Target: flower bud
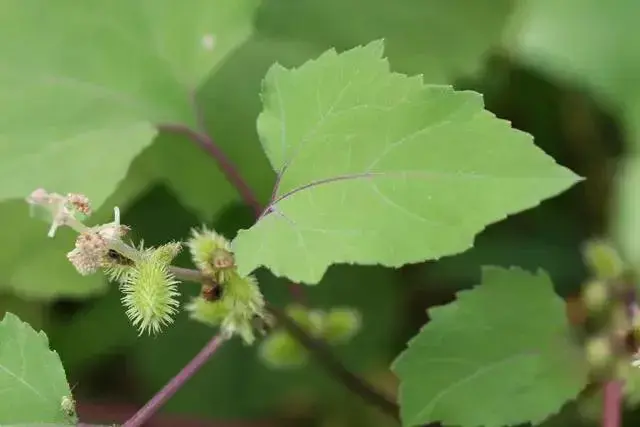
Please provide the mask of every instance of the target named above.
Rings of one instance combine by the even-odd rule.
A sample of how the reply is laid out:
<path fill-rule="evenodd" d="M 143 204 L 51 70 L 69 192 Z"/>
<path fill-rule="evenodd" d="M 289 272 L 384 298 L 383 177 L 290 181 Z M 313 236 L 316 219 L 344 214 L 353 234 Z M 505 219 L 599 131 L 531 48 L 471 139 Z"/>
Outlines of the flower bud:
<path fill-rule="evenodd" d="M 272 333 L 261 342 L 259 350 L 259 358 L 268 366 L 277 369 L 298 368 L 306 364 L 308 360 L 308 353 L 299 343 L 284 330 L 280 330 Z"/>
<path fill-rule="evenodd" d="M 216 327 L 220 326 L 225 318 L 230 313 L 230 308 L 221 301 L 220 300 L 214 301 L 209 301 L 201 296 L 199 296 L 192 299 L 190 303 L 186 305 L 185 310 L 188 312 L 191 319 L 210 326 Z"/>
<path fill-rule="evenodd" d="M 76 406 L 75 401 L 72 396 L 63 396 L 60 407 L 62 411 L 68 419 L 70 421 L 76 422 L 77 418 L 76 411 Z"/>
<path fill-rule="evenodd" d="M 85 195 L 76 193 L 69 193 L 66 198 L 69 208 L 87 217 L 91 215 L 92 211 L 91 205 L 89 199 Z"/>
<path fill-rule="evenodd" d="M 316 338 L 321 338 L 324 328 L 325 313 L 320 310 L 311 310 L 300 304 L 289 304 L 285 310 L 286 314 L 293 320 L 307 333 Z"/>
<path fill-rule="evenodd" d="M 357 310 L 350 308 L 334 308 L 326 314 L 324 322 L 324 329 L 322 335 L 325 340 L 331 344 L 339 344 L 349 342 L 357 333 L 361 326 L 361 316 Z"/>
<path fill-rule="evenodd" d="M 609 306 L 611 295 L 611 290 L 607 284 L 601 280 L 597 279 L 592 279 L 583 286 L 582 295 L 582 300 L 585 307 L 588 311 L 596 313 L 601 312 Z"/>
<path fill-rule="evenodd" d="M 614 352 L 610 338 L 606 336 L 601 336 L 592 338 L 585 343 L 585 352 L 586 360 L 594 370 L 600 370 L 608 367 L 612 363 L 614 356 Z"/>
<path fill-rule="evenodd" d="M 594 275 L 600 279 L 614 279 L 620 276 L 624 270 L 624 264 L 618 253 L 613 246 L 602 240 L 593 240 L 587 242 L 583 247 L 582 253 L 585 262 Z"/>
<path fill-rule="evenodd" d="M 228 278 L 219 276 L 223 276 L 233 267 L 235 263 L 233 259 L 230 242 L 222 236 L 213 231 L 204 227 L 200 230 L 192 229 L 192 236 L 187 242 L 194 264 L 204 273 L 214 278 L 220 282 L 224 282 Z"/>
<path fill-rule="evenodd" d="M 233 271 L 226 282 L 221 284 L 220 299 L 209 301 L 201 296 L 194 298 L 186 308 L 189 312 L 192 319 L 212 326 L 220 326 L 222 332 L 228 336 L 239 335 L 247 345 L 254 342 L 255 338 L 254 326 L 256 317 L 265 317 L 265 302 L 256 280 L 252 275 L 243 277 Z"/>

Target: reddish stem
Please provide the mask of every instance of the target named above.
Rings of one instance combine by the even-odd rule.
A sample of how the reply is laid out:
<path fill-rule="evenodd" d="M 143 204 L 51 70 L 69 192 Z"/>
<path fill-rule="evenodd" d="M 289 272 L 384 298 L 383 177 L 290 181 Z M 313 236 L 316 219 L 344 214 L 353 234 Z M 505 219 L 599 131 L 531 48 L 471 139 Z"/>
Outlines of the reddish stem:
<path fill-rule="evenodd" d="M 604 384 L 604 408 L 602 422 L 602 427 L 621 427 L 621 413 L 622 391 L 622 385 L 620 381 L 612 380 Z"/>
<path fill-rule="evenodd" d="M 262 213 L 263 207 L 254 193 L 247 183 L 242 177 L 236 167 L 215 142 L 207 134 L 195 131 L 187 126 L 179 124 L 165 124 L 157 126 L 160 130 L 183 135 L 190 139 L 214 158 L 227 179 L 237 190 L 246 204 L 252 208 L 257 217 Z"/>
<path fill-rule="evenodd" d="M 171 380 L 148 402 L 121 427 L 137 427 L 141 426 L 153 416 L 166 401 L 170 398 L 196 373 L 221 346 L 225 339 L 221 334 L 213 337 L 205 347 Z"/>
<path fill-rule="evenodd" d="M 190 139 L 214 158 L 230 183 L 235 187 L 243 200 L 254 211 L 255 217 L 259 219 L 264 213 L 264 208 L 248 184 L 243 178 L 236 167 L 210 136 L 203 132 L 198 132 L 187 126 L 179 124 L 163 124 L 158 126 L 160 130 L 183 135 Z M 300 302 L 304 300 L 304 293 L 302 287 L 298 284 L 294 283 L 290 283 L 289 290 L 294 300 Z"/>

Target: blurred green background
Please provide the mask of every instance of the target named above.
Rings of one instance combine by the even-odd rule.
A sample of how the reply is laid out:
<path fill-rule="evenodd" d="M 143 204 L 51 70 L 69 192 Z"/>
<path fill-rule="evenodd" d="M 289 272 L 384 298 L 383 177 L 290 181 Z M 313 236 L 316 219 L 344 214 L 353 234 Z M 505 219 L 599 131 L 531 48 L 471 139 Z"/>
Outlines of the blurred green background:
<path fill-rule="evenodd" d="M 350 344 L 335 349 L 346 365 L 393 395 L 396 383 L 387 366 L 427 319 L 426 308 L 453 300 L 456 291 L 477 284 L 482 264 L 547 269 L 562 296 L 575 295 L 586 275 L 578 250 L 583 240 L 596 236 L 613 236 L 630 261 L 640 261 L 640 239 L 636 238 L 640 212 L 640 157 L 640 42 L 635 25 L 640 12 L 640 1 L 628 0 L 265 0 L 256 18 L 254 35 L 229 57 L 198 94 L 209 130 L 265 202 L 275 178 L 259 145 L 254 123 L 260 109 L 259 84 L 268 67 L 276 61 L 286 66 L 298 65 L 331 47 L 341 50 L 384 37 L 391 66 L 399 72 L 424 75 L 426 82 L 452 84 L 457 88 L 483 92 L 488 109 L 534 136 L 539 148 L 587 179 L 559 197 L 488 228 L 478 238 L 473 249 L 461 255 L 397 270 L 338 266 L 332 267 L 320 286 L 305 289 L 311 306 L 352 305 L 362 310 L 365 328 Z M 213 331 L 180 315 L 175 325 L 159 336 L 138 338 L 125 316 L 116 287 L 107 285 L 101 277 L 79 277 L 63 256 L 72 247 L 73 233 L 64 229 L 53 241 L 46 237 L 47 225 L 29 218 L 24 201 L 0 203 L 0 238 L 5 245 L 0 258 L 1 310 L 13 312 L 47 333 L 64 362 L 84 422 L 123 421 L 178 371 L 208 341 Z M 298 370 L 271 371 L 258 360 L 254 350 L 234 341 L 226 346 L 175 396 L 149 426 L 387 426 L 395 423 L 362 404 L 314 364 Z M 173 135 L 162 135 L 136 159 L 118 190 L 96 216 L 96 222 L 109 219 L 113 205 L 121 206 L 124 222 L 133 228 L 135 236 L 150 244 L 185 238 L 193 225 L 208 224 L 232 239 L 237 229 L 251 225 L 252 214 L 218 170 L 215 162 L 189 140 Z M 546 426 L 581 426 L 598 422 L 598 401 L 588 396 L 547 421 Z M 260 271 L 259 278 L 268 299 L 282 306 L 289 302 L 286 283 Z M 625 426 L 640 421 L 640 413 L 628 408 Z M 189 267 L 188 257 L 182 256 L 178 264 Z"/>

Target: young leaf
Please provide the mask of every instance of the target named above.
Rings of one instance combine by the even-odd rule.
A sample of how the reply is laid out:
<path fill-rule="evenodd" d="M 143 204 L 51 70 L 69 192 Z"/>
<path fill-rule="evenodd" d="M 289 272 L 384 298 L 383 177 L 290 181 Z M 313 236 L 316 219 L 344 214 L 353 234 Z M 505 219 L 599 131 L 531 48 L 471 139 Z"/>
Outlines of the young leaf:
<path fill-rule="evenodd" d="M 48 340 L 44 332 L 36 332 L 27 324 L 11 313 L 6 313 L 0 324 L 0 388 L 2 395 L 0 402 L 0 424 L 4 425 L 46 423 L 62 423 L 71 421 L 61 406 L 64 398 L 72 395 L 67 382 L 64 369 L 56 352 L 49 349 Z"/>
<path fill-rule="evenodd" d="M 74 191 L 89 195 L 95 208 L 100 206 L 126 172 L 129 162 L 151 142 L 155 132 L 152 125 L 165 122 L 194 125 L 197 120 L 192 106 L 193 94 L 222 59 L 250 35 L 253 13 L 259 0 L 187 0 L 181 4 L 178 13 L 170 0 L 142 1 L 115 0 L 106 2 L 61 0 L 54 3 L 31 0 L 9 0 L 4 2 L 0 19 L 0 56 L 4 59 L 0 74 L 0 91 L 3 101 L 0 111 L 1 179 L 8 184 L 0 188 L 0 199 L 23 197 L 40 186 L 59 192 Z"/>
<path fill-rule="evenodd" d="M 240 232 L 233 243 L 238 266 L 246 274 L 263 264 L 276 275 L 315 285 L 330 265 L 334 263 L 379 264 L 394 267 L 462 252 L 472 246 L 475 235 L 488 225 L 518 211 L 530 208 L 568 188 L 579 179 L 572 172 L 560 166 L 536 147 L 529 135 L 511 128 L 508 122 L 498 119 L 483 108 L 482 96 L 472 91 L 455 92 L 451 87 L 426 85 L 420 79 L 390 72 L 387 61 L 382 58 L 383 43 L 376 42 L 339 54 L 332 50 L 296 69 L 287 70 L 275 64 L 267 74 L 264 85 L 264 110 L 258 118 L 258 129 L 264 149 L 279 178 L 269 210 L 251 229 Z"/>
<path fill-rule="evenodd" d="M 571 341 L 569 327 L 562 299 L 555 294 L 549 277 L 542 271 L 532 274 L 516 268 L 508 269 L 485 266 L 481 285 L 472 290 L 459 292 L 457 301 L 446 306 L 430 310 L 431 320 L 409 343 L 408 348 L 393 362 L 392 369 L 400 378 L 400 401 L 403 426 L 413 426 L 434 421 L 466 427 L 497 427 L 531 422 L 536 424 L 559 410 L 569 400 L 575 397 L 587 383 L 588 370 L 581 356 L 579 347 Z"/>

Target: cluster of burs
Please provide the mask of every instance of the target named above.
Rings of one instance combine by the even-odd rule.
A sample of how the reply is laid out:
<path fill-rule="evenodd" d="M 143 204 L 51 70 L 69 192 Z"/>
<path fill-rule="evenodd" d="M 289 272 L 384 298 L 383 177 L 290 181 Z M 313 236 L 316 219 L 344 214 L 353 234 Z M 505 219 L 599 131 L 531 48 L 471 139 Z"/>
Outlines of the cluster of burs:
<path fill-rule="evenodd" d="M 185 308 L 191 319 L 219 329 L 225 338 L 239 336 L 247 345 L 255 343 L 257 331 L 262 337 L 259 352 L 263 361 L 275 368 L 299 367 L 305 364 L 308 357 L 307 350 L 281 325 L 270 314 L 256 278 L 252 275 L 239 275 L 230 242 L 223 236 L 205 227 L 193 230 L 186 244 L 197 270 L 181 269 L 170 265 L 184 247 L 183 242 L 172 242 L 156 247 L 145 247 L 144 242 L 135 245 L 122 239 L 132 230 L 128 226 L 121 224 L 119 208 L 114 208 L 114 221 L 89 227 L 83 223 L 92 213 L 91 205 L 86 196 L 79 194 L 62 195 L 38 189 L 27 198 L 33 213 L 50 223 L 49 237 L 54 237 L 59 227 L 69 227 L 78 232 L 74 247 L 66 256 L 80 274 L 89 275 L 101 271 L 112 281 L 118 283 L 127 316 L 140 333 L 156 334 L 173 323 L 180 306 L 178 285 L 184 280 L 202 283 L 200 293 L 186 304 Z M 343 307 L 327 310 L 311 309 L 297 303 L 287 306 L 285 313 L 308 337 L 334 345 L 343 344 L 351 340 L 361 327 L 360 314 L 353 308 Z"/>
<path fill-rule="evenodd" d="M 258 330 L 265 336 L 260 344 L 259 354 L 264 362 L 275 368 L 291 368 L 303 366 L 308 361 L 308 352 L 285 328 L 278 324 L 265 308 L 265 303 L 256 280 L 253 276 L 242 277 L 238 275 L 230 244 L 224 237 L 211 230 L 194 230 L 187 243 L 194 263 L 207 279 L 203 281 L 200 297 L 194 298 L 187 308 L 193 319 L 213 326 L 221 326 L 224 331 L 237 331 L 247 344 L 254 342 L 254 331 Z M 339 307 L 328 310 L 310 309 L 299 303 L 293 303 L 286 308 L 285 314 L 292 320 L 309 336 L 332 345 L 339 345 L 349 342 L 360 328 L 361 322 L 359 314 L 355 309 L 347 307 Z"/>
<path fill-rule="evenodd" d="M 595 382 L 603 382 L 616 379 L 624 382 L 626 395 L 635 393 L 636 383 L 634 376 L 638 375 L 637 368 L 640 364 L 640 308 L 638 304 L 638 292 L 636 275 L 626 264 L 613 246 L 603 241 L 591 241 L 584 246 L 583 255 L 591 275 L 582 288 L 581 297 L 582 314 L 577 315 L 581 318 L 573 322 L 579 324 L 579 336 L 583 343 L 586 359 Z"/>

